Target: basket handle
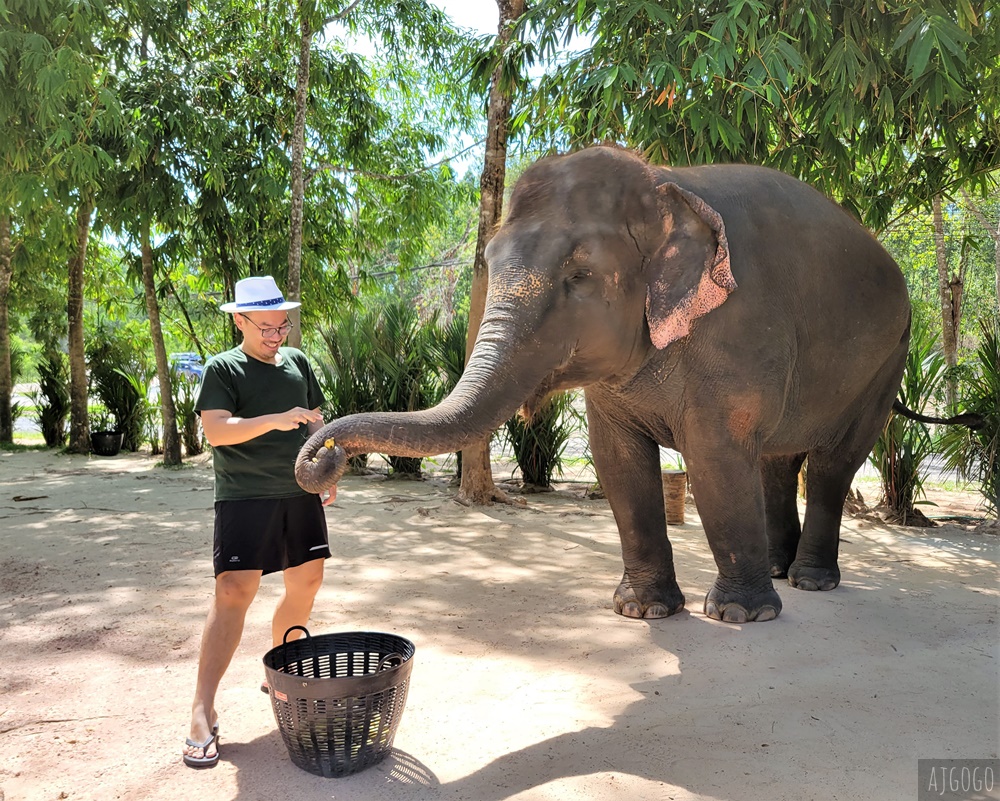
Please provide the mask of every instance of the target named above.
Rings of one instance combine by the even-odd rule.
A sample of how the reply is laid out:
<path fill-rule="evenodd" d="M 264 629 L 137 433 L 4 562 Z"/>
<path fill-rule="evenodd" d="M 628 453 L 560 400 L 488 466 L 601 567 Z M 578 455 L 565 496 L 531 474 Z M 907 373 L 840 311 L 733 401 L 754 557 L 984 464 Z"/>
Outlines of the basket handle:
<path fill-rule="evenodd" d="M 287 645 L 288 637 L 290 633 L 297 630 L 302 631 L 307 639 L 311 640 L 311 636 L 310 633 L 306 627 L 298 625 L 291 627 L 287 629 L 283 637 L 282 645 Z"/>
<path fill-rule="evenodd" d="M 317 652 L 315 643 L 312 639 L 309 630 L 303 626 L 297 625 L 288 628 L 283 636 L 283 646 L 287 646 L 289 634 L 294 631 L 299 630 L 303 632 L 307 641 L 311 647 L 312 653 L 314 677 L 320 677 L 320 671 Z M 303 676 L 301 659 L 298 663 L 299 667 L 298 675 Z"/>
<path fill-rule="evenodd" d="M 401 654 L 395 652 L 387 655 L 381 658 L 376 669 L 376 673 L 381 671 L 398 667 L 402 665 L 405 660 Z M 397 664 L 388 664 L 393 660 L 397 660 Z"/>

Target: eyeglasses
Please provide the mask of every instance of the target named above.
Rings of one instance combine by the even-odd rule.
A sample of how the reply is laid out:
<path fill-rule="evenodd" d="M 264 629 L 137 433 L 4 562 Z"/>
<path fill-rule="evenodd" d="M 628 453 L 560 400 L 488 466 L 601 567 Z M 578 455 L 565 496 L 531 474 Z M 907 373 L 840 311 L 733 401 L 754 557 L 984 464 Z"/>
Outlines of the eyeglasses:
<path fill-rule="evenodd" d="M 287 335 L 295 326 L 289 321 L 287 321 L 281 326 L 276 328 L 272 327 L 264 328 L 258 325 L 246 315 L 241 315 L 245 320 L 249 322 L 260 331 L 262 337 L 267 339 L 272 338 L 277 335 L 283 337 Z"/>

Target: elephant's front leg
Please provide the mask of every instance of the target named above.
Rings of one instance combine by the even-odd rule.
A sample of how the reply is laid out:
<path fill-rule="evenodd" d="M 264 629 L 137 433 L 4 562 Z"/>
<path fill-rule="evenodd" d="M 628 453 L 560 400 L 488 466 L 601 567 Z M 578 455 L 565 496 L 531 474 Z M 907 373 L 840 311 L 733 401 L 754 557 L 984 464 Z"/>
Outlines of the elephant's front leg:
<path fill-rule="evenodd" d="M 683 610 L 685 599 L 676 582 L 671 544 L 667 538 L 658 445 L 638 433 L 611 426 L 588 408 L 591 448 L 602 488 L 609 502 L 619 528 L 624 566 L 623 579 L 614 594 L 614 610 L 627 617 L 650 619 L 667 617 Z"/>
<path fill-rule="evenodd" d="M 764 496 L 758 460 L 740 444 L 728 442 L 711 444 L 712 434 L 706 431 L 701 436 L 687 437 L 694 445 L 685 452 L 686 463 L 699 514 L 718 569 L 718 577 L 705 599 L 704 612 L 710 618 L 735 623 L 770 620 L 778 616 L 782 607 L 781 600 L 772 583 L 766 531 Z"/>

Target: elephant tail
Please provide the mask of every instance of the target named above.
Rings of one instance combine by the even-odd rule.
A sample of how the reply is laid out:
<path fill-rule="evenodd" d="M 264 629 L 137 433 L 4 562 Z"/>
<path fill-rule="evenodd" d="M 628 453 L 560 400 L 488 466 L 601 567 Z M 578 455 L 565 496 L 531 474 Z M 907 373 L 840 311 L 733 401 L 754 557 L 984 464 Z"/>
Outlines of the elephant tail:
<path fill-rule="evenodd" d="M 964 425 L 971 430 L 977 430 L 985 426 L 985 420 L 982 415 L 975 413 L 965 413 L 946 418 L 942 418 L 924 415 L 914 412 L 906 407 L 898 398 L 893 404 L 893 410 L 907 418 L 920 422 L 950 425 Z"/>

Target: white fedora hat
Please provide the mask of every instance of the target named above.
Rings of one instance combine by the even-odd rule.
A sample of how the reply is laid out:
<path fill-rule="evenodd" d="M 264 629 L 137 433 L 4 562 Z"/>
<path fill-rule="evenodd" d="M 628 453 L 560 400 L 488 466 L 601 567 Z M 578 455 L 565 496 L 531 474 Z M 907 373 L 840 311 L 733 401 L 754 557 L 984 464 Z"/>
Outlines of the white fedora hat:
<path fill-rule="evenodd" d="M 300 306 L 299 302 L 285 300 L 274 279 L 270 276 L 256 276 L 243 279 L 237 282 L 235 286 L 235 301 L 221 305 L 220 309 L 225 312 L 279 311 L 296 308 Z"/>

